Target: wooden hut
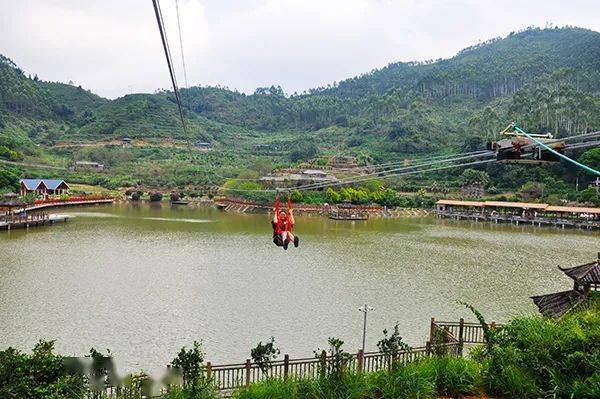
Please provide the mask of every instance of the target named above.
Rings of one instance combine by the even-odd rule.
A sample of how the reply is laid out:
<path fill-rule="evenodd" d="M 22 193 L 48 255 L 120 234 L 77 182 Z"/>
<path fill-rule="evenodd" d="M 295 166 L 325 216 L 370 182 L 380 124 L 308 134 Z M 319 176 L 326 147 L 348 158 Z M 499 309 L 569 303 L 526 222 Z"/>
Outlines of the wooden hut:
<path fill-rule="evenodd" d="M 70 188 L 64 180 L 58 179 L 20 179 L 20 192 L 21 196 L 25 196 L 30 193 L 35 193 L 39 197 L 44 198 L 48 198 L 49 196 L 67 194 Z"/>
<path fill-rule="evenodd" d="M 585 303 L 590 299 L 590 290 L 598 290 L 600 286 L 600 252 L 596 260 L 586 264 L 570 268 L 563 268 L 559 266 L 559 269 L 574 281 L 574 285 L 572 290 L 549 294 L 531 297 L 538 309 L 544 316 L 555 317 L 560 317 L 571 310 Z"/>

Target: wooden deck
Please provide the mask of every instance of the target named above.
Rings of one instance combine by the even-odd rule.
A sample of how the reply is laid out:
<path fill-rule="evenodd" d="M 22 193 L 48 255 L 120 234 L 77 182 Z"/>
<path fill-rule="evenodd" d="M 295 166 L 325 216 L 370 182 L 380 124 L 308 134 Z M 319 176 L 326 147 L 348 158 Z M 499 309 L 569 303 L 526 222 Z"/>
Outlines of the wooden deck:
<path fill-rule="evenodd" d="M 113 203 L 114 199 L 110 198 L 106 199 L 88 199 L 64 201 L 48 201 L 31 205 L 18 211 L 24 211 L 24 214 L 17 213 L 9 214 L 0 214 L 0 230 L 10 230 L 20 228 L 25 228 L 55 224 L 55 223 L 68 221 L 70 217 L 68 215 L 52 214 L 43 211 L 43 210 L 56 207 L 69 206 L 91 205 Z"/>
<path fill-rule="evenodd" d="M 5 230 L 9 231 L 14 229 L 34 227 L 38 226 L 51 225 L 60 222 L 65 222 L 69 220 L 69 216 L 65 215 L 51 214 L 35 214 L 33 215 L 29 215 L 26 217 L 14 217 L 6 218 L 0 221 L 0 230 Z"/>

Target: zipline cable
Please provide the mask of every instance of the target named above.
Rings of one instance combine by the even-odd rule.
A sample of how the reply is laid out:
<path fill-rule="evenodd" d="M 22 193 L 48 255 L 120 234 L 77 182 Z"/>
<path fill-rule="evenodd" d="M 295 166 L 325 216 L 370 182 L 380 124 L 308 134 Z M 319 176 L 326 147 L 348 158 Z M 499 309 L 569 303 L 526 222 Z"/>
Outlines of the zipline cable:
<path fill-rule="evenodd" d="M 491 155 L 490 151 L 485 150 L 483 151 L 476 151 L 457 154 L 449 154 L 417 159 L 400 161 L 390 163 L 370 165 L 370 166 L 359 167 L 353 170 L 343 169 L 341 170 L 355 171 L 358 169 L 365 169 L 369 170 L 382 169 L 388 167 L 392 167 L 402 164 L 403 167 L 410 168 L 429 165 L 428 161 L 436 161 L 440 158 L 444 159 L 448 159 L 470 155 L 474 157 L 481 155 Z M 233 181 L 258 181 L 262 178 L 236 178 L 223 176 L 215 173 L 217 177 Z M 356 178 L 368 175 L 373 175 L 376 173 L 370 172 L 372 173 L 355 176 Z M 384 171 L 378 171 L 377 174 L 386 172 Z M 320 184 L 318 183 L 309 183 L 312 184 Z"/>
<path fill-rule="evenodd" d="M 438 167 L 420 170 L 405 171 L 398 173 L 389 174 L 382 177 L 383 178 L 398 177 L 429 172 L 449 169 L 467 166 L 471 166 L 493 162 L 497 162 L 496 158 L 490 159 L 482 160 L 459 164 L 449 165 Z M 226 191 L 243 192 L 261 192 L 268 193 L 277 192 L 277 193 L 295 190 L 297 188 L 284 189 L 286 190 L 278 189 L 265 189 L 261 190 L 257 189 L 245 189 L 223 188 L 219 188 Z M 372 178 L 365 178 L 363 179 L 351 182 L 331 182 L 327 184 L 327 187 L 338 186 L 340 185 L 372 180 Z"/>
<path fill-rule="evenodd" d="M 588 166 L 578 162 L 568 157 L 567 156 L 556 151 L 531 135 L 525 132 L 517 125 L 513 124 L 515 130 L 516 130 L 535 142 L 540 146 L 548 151 L 561 158 L 589 172 L 596 175 L 600 176 L 600 172 Z"/>
<path fill-rule="evenodd" d="M 598 137 L 600 136 L 600 131 L 595 131 L 597 132 L 592 132 L 578 135 L 574 136 L 570 136 L 562 138 L 557 139 L 553 139 L 549 141 L 546 141 L 546 144 L 550 144 L 563 141 L 563 142 L 575 140 L 573 139 L 588 139 Z M 522 149 L 526 149 L 538 145 L 534 143 L 526 145 L 522 147 Z"/>
<path fill-rule="evenodd" d="M 179 8 L 178 4 L 179 0 L 175 0 L 177 18 L 178 28 L 180 47 L 182 63 L 182 65 L 184 76 L 184 82 L 185 86 L 183 87 L 188 88 L 187 74 L 185 61 L 183 45 L 182 40 L 181 26 Z"/>
<path fill-rule="evenodd" d="M 165 29 L 162 14 L 160 7 L 159 0 L 152 0 L 159 30 L 164 51 L 174 92 L 184 133 L 187 137 L 187 129 L 184 117 L 183 112 L 181 101 L 174 70 L 172 60 Z"/>
<path fill-rule="evenodd" d="M 357 179 L 362 179 L 371 176 L 368 180 L 372 180 L 378 178 L 384 178 L 388 175 L 381 175 L 382 173 L 397 172 L 418 168 L 424 166 L 429 166 L 443 163 L 459 161 L 468 159 L 494 155 L 493 151 L 489 151 L 479 155 L 472 155 L 449 158 L 427 162 L 388 170 L 384 171 L 380 171 L 359 176 L 340 180 L 339 183 L 353 183 Z M 311 189 L 325 187 L 327 186 L 328 182 L 322 183 L 312 183 L 299 186 L 294 188 L 295 190 L 304 189 Z"/>
<path fill-rule="evenodd" d="M 364 168 L 369 169 L 377 169 L 396 166 L 394 165 L 407 164 L 414 163 L 427 161 L 450 157 L 472 155 L 476 155 L 490 152 L 487 150 L 478 150 L 480 151 L 475 151 L 456 154 L 447 154 L 421 158 L 400 160 L 396 161 L 392 161 L 384 163 L 364 166 Z"/>

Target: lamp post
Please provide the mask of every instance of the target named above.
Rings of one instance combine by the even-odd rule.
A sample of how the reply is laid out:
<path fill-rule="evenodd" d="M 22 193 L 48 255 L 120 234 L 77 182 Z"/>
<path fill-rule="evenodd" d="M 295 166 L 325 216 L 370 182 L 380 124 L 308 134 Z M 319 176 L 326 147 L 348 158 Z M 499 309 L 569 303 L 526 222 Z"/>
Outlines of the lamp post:
<path fill-rule="evenodd" d="M 367 319 L 367 315 L 369 311 L 373 311 L 374 309 L 375 308 L 369 306 L 366 304 L 363 306 L 358 308 L 359 311 L 363 312 L 364 317 L 363 324 L 362 346 L 362 350 L 364 354 L 365 348 L 366 337 Z"/>

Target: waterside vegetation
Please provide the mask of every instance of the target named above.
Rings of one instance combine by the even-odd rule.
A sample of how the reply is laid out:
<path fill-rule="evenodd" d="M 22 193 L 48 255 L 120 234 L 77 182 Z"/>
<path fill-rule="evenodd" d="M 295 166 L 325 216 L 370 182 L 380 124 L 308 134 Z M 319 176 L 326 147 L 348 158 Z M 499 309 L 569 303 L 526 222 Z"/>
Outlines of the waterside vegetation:
<path fill-rule="evenodd" d="M 352 356 L 343 349 L 343 341 L 330 337 L 327 350 L 315 350 L 316 359 L 327 359 L 316 378 L 285 379 L 273 377 L 233 391 L 232 396 L 239 399 L 340 398 L 404 398 L 417 399 L 466 396 L 504 398 L 597 398 L 600 394 L 600 298 L 595 294 L 588 306 L 569 313 L 560 319 L 546 318 L 539 316 L 519 316 L 501 327 L 489 328 L 481 314 L 475 309 L 468 305 L 484 328 L 485 343 L 472 349 L 469 358 L 457 358 L 446 352 L 434 350 L 437 355 L 407 363 L 389 362 L 385 370 L 369 373 L 347 367 Z M 67 373 L 63 365 L 64 357 L 54 354 L 53 343 L 40 341 L 30 355 L 11 348 L 0 352 L 0 397 L 13 398 L 27 397 L 46 398 L 105 398 L 107 393 L 89 391 L 89 377 Z M 165 398 L 192 399 L 218 398 L 219 394 L 205 372 L 204 354 L 196 341 L 190 349 L 183 348 L 171 364 L 179 370 L 180 386 L 161 396 Z M 272 339 L 265 344 L 259 343 L 251 352 L 265 370 L 269 370 L 271 360 L 277 357 L 279 350 Z M 391 335 L 385 334 L 378 346 L 390 354 L 407 348 L 395 327 Z M 140 378 L 130 378 L 122 389 L 112 393 L 112 398 L 139 398 L 142 384 Z M 92 349 L 89 356 L 94 359 L 103 358 L 98 352 Z M 100 368 L 104 375 L 108 375 L 107 370 Z"/>

